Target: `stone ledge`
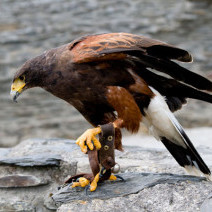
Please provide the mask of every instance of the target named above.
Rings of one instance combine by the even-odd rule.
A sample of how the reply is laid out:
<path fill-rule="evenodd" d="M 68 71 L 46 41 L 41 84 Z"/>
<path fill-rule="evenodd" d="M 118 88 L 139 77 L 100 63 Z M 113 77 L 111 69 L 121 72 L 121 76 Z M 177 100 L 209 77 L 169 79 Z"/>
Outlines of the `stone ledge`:
<path fill-rule="evenodd" d="M 63 190 L 59 191 L 52 196 L 52 203 L 56 203 L 57 207 L 60 206 L 57 211 L 62 212 L 72 211 L 91 212 L 95 211 L 102 212 L 107 212 L 111 211 L 118 212 L 124 211 L 141 212 L 148 211 L 161 212 L 182 211 L 188 212 L 199 211 L 201 205 L 212 189 L 212 183 L 206 181 L 202 178 L 190 176 L 186 176 L 167 174 L 137 173 L 125 173 L 125 174 L 120 175 L 126 179 L 126 182 L 108 182 L 100 185 L 95 192 L 90 192 L 87 196 L 83 188 L 64 188 Z M 208 207 L 207 202 L 205 207 Z"/>
<path fill-rule="evenodd" d="M 0 211 L 16 211 L 20 212 L 29 211 L 31 212 L 38 211 L 46 212 L 51 211 L 44 206 L 44 202 L 50 194 L 51 190 L 57 190 L 57 187 L 64 182 L 66 177 L 76 174 L 77 166 L 77 162 L 74 158 L 70 156 L 77 148 L 75 141 L 63 139 L 29 139 L 12 148 L 0 149 Z"/>
<path fill-rule="evenodd" d="M 164 183 L 172 184 L 176 184 L 183 181 L 192 182 L 200 182 L 206 179 L 204 178 L 197 177 L 186 175 L 182 176 L 182 175 L 165 174 L 143 173 L 133 173 L 127 172 L 129 173 L 124 173 L 119 175 L 124 178 L 125 182 L 119 180 L 115 181 L 107 181 L 103 183 L 100 183 L 95 192 L 90 192 L 86 193 L 84 188 L 71 188 L 69 185 L 61 189 L 57 192 L 51 197 L 56 204 L 56 205 L 66 203 L 75 200 L 103 199 L 101 200 L 124 196 L 132 194 L 136 194 L 145 188 L 149 188 L 159 184 L 166 184 Z M 212 189 L 212 183 L 211 186 Z"/>
<path fill-rule="evenodd" d="M 55 211 L 64 212 L 69 210 L 90 212 L 97 211 L 158 211 L 162 212 L 173 211 L 198 211 L 202 208 L 206 208 L 211 205 L 209 195 L 212 189 L 212 184 L 200 178 L 190 176 L 186 176 L 183 170 L 175 161 L 165 148 L 143 148 L 140 146 L 125 146 L 125 152 L 120 152 L 116 151 L 116 160 L 121 166 L 121 174 L 128 182 L 105 182 L 98 187 L 96 192 L 90 193 L 87 197 L 83 188 L 72 189 L 66 187 L 58 191 L 57 187 L 62 185 L 67 177 L 82 172 L 90 172 L 88 157 L 82 153 L 73 140 L 59 139 L 29 139 L 12 148 L 4 149 L 0 149 L 0 161 L 5 161 L 0 166 L 0 193 L 0 211 L 39 211 L 46 212 Z M 196 148 L 204 158 L 205 162 L 212 168 L 212 149 L 204 145 Z M 46 162 L 50 160 L 55 161 L 54 165 Z M 18 176 L 20 181 L 12 182 Z M 52 199 L 48 196 L 53 193 Z M 200 139 L 202 134 L 197 135 Z M 42 161 L 40 156 L 44 156 Z M 140 142 L 140 138 L 136 141 Z M 20 161 L 16 161 L 19 157 Z M 12 165 L 11 161 L 15 162 Z"/>

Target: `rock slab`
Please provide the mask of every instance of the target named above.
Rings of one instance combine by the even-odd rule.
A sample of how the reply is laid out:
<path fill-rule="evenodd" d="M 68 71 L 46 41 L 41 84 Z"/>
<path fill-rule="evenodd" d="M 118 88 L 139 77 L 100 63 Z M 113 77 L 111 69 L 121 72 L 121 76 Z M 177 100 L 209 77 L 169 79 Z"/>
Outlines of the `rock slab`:
<path fill-rule="evenodd" d="M 175 184 L 179 182 L 185 181 L 194 182 L 201 182 L 205 178 L 201 178 L 192 176 L 187 176 L 167 174 L 142 173 L 132 173 L 128 172 L 120 175 L 125 181 L 118 180 L 116 181 L 107 181 L 103 183 L 100 183 L 95 192 L 85 192 L 85 188 L 73 188 L 69 185 L 61 189 L 52 196 L 53 201 L 57 204 L 61 204 L 76 200 L 77 200 L 102 199 L 102 200 L 111 198 L 124 196 L 132 194 L 136 194 L 145 188 L 149 188 L 159 184 L 163 184 L 167 183 Z"/>
<path fill-rule="evenodd" d="M 7 176 L 0 177 L 0 188 L 17 188 L 28 187 L 32 187 L 41 185 L 45 185 L 48 184 L 48 180 L 42 181 L 38 178 L 34 176 L 28 175 L 9 175 Z"/>
<path fill-rule="evenodd" d="M 203 212 L 211 212 L 212 210 L 212 193 L 210 193 L 210 194 L 207 198 L 203 203 L 200 208 L 200 211 Z"/>
<path fill-rule="evenodd" d="M 51 190 L 56 190 L 58 186 L 62 184 L 68 176 L 75 175 L 77 168 L 77 162 L 72 155 L 77 148 L 74 140 L 58 139 L 40 139 L 29 139 L 12 148 L 0 149 L 0 211 L 9 212 L 9 211 L 20 212 L 30 211 L 34 212 L 36 211 L 47 212 L 51 211 L 50 209 L 45 207 L 44 202 L 46 198 L 50 195 Z"/>
<path fill-rule="evenodd" d="M 165 174 L 139 173 L 127 173 L 120 175 L 125 178 L 126 182 L 107 182 L 99 186 L 95 192 L 89 192 L 87 196 L 83 188 L 69 188 L 71 187 L 64 188 L 56 193 L 52 196 L 53 202 L 55 202 L 57 206 L 61 205 L 57 211 L 60 212 L 72 211 L 91 212 L 91 211 L 106 212 L 112 211 L 117 212 L 127 211 L 134 212 L 142 212 L 146 211 L 161 212 L 170 212 L 174 211 L 187 212 L 199 211 L 199 208 L 206 197 L 212 188 L 212 184 L 204 180 L 203 178 L 188 176 Z M 63 204 L 68 201 L 70 203 Z M 211 211 L 211 207 L 208 211 L 207 212 Z M 206 207 L 211 206 L 207 204 Z"/>
<path fill-rule="evenodd" d="M 156 148 L 133 146 L 125 146 L 125 152 L 120 152 L 116 151 L 116 162 L 120 164 L 121 168 L 121 175 L 126 181 L 107 182 L 100 184 L 95 192 L 89 192 L 86 196 L 84 189 L 80 188 L 71 189 L 69 185 L 59 190 L 57 188 L 62 185 L 67 178 L 78 173 L 85 172 L 90 172 L 88 157 L 82 153 L 73 140 L 61 139 L 29 139 L 12 148 L 0 149 L 0 161 L 2 162 L 0 166 L 0 211 L 12 211 L 16 212 L 35 211 L 44 212 L 57 211 L 61 212 L 74 211 L 98 212 L 113 211 L 152 211 L 161 212 L 184 211 L 188 212 L 199 211 L 206 212 L 210 211 L 211 205 L 211 201 L 210 194 L 212 190 L 212 184 L 204 179 L 184 175 L 184 171 L 175 161 L 165 149 L 161 148 Z M 203 145 L 197 147 L 198 151 L 212 170 L 212 149 Z M 47 161 L 54 161 L 53 165 Z M 202 133 L 196 135 L 200 138 Z M 210 140 L 210 136 L 206 136 L 207 139 Z M 138 142 L 142 139 L 138 138 Z"/>

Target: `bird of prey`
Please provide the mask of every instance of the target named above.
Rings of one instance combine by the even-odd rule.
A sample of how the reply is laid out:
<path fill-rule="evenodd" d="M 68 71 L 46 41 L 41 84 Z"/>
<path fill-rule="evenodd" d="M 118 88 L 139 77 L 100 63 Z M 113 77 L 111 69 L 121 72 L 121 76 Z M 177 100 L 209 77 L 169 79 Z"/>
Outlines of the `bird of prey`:
<path fill-rule="evenodd" d="M 110 33 L 106 34 L 89 35 L 82 37 L 62 46 L 46 51 L 41 55 L 27 61 L 23 65 L 15 74 L 11 88 L 11 95 L 14 101 L 24 91 L 30 88 L 39 87 L 66 101 L 76 108 L 95 128 L 89 129 L 80 136 L 76 142 L 85 154 L 88 150 L 98 149 L 102 146 L 96 136 L 101 132 L 101 125 L 112 123 L 115 129 L 115 148 L 122 151 L 121 136 L 121 128 L 125 128 L 132 133 L 136 133 L 139 129 L 141 123 L 143 123 L 155 137 L 161 141 L 179 164 L 193 174 L 204 176 L 211 180 L 211 172 L 194 147 L 182 127 L 172 113 L 180 109 L 186 103 L 188 98 L 196 99 L 212 103 L 212 96 L 208 93 L 212 91 L 212 82 L 205 78 L 184 68 L 172 60 L 176 60 L 182 62 L 192 62 L 192 57 L 187 51 L 160 41 L 137 35 L 126 33 Z"/>

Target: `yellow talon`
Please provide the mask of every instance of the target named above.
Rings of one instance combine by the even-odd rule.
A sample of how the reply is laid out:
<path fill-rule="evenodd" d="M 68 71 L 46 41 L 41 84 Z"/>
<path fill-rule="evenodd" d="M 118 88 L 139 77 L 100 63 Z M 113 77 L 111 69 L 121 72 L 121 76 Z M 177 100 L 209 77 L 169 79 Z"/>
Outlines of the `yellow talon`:
<path fill-rule="evenodd" d="M 79 182 L 74 182 L 72 186 L 72 188 L 80 186 L 81 187 L 85 187 L 91 182 L 89 180 L 83 177 L 81 177 L 80 179 L 79 177 Z"/>
<path fill-rule="evenodd" d="M 109 180 L 113 181 L 117 180 L 117 177 L 115 175 L 111 174 L 109 178 Z"/>
<path fill-rule="evenodd" d="M 93 150 L 95 145 L 96 149 L 100 149 L 101 148 L 101 144 L 96 137 L 97 134 L 101 133 L 101 129 L 100 127 L 96 127 L 98 128 L 89 129 L 84 132 L 77 140 L 76 143 L 77 144 L 80 146 L 82 152 L 85 153 L 87 152 L 87 145 L 89 149 L 92 150 Z M 92 142 L 93 140 L 93 144 Z"/>
<path fill-rule="evenodd" d="M 86 186 L 91 182 L 87 179 L 82 177 L 78 179 L 80 180 L 79 181 L 81 185 L 81 187 L 85 187 Z"/>
<path fill-rule="evenodd" d="M 95 147 L 98 149 L 102 148 L 101 147 L 101 143 L 99 141 L 96 137 L 92 137 L 94 138 L 92 139 Z"/>
<path fill-rule="evenodd" d="M 99 180 L 99 172 L 95 177 L 91 184 L 90 185 L 90 191 L 95 191 L 97 187 L 97 184 Z"/>
<path fill-rule="evenodd" d="M 79 182 L 75 182 L 72 184 L 72 188 L 80 186 L 80 183 Z"/>

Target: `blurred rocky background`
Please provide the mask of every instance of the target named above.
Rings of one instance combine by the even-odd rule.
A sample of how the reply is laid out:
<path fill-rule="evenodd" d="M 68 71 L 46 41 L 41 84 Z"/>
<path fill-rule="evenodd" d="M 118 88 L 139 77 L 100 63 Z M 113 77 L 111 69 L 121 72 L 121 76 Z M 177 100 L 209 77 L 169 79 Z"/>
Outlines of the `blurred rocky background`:
<path fill-rule="evenodd" d="M 40 89 L 33 89 L 23 94 L 19 99 L 18 105 L 12 102 L 9 95 L 11 82 L 16 69 L 28 59 L 40 54 L 47 49 L 53 48 L 68 42 L 80 36 L 87 34 L 107 32 L 127 32 L 146 35 L 156 39 L 159 39 L 189 50 L 194 57 L 194 62 L 190 64 L 181 64 L 191 70 L 206 76 L 212 72 L 212 38 L 211 34 L 212 24 L 212 6 L 211 1 L 165 0 L 93 0 L 0 0 L 0 147 L 14 146 L 22 140 L 27 138 L 38 137 L 57 137 L 70 138 L 74 139 L 78 136 L 89 126 L 78 112 L 71 106 Z M 211 109 L 211 105 L 198 101 L 191 100 L 187 106 L 177 115 L 184 127 L 191 127 L 212 126 Z"/>

